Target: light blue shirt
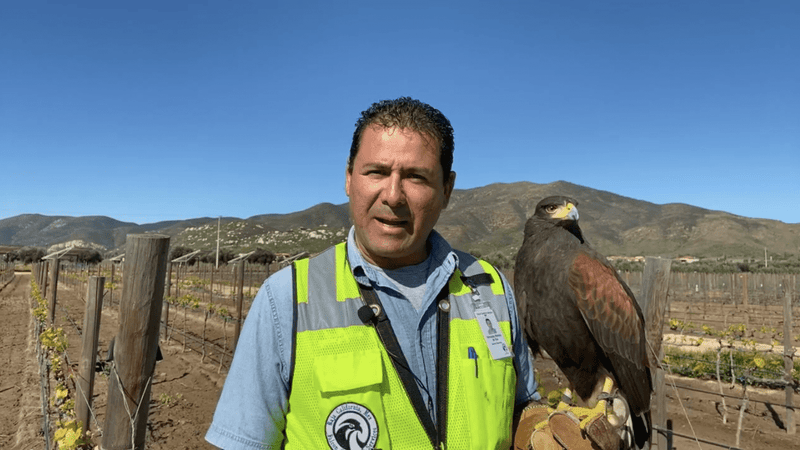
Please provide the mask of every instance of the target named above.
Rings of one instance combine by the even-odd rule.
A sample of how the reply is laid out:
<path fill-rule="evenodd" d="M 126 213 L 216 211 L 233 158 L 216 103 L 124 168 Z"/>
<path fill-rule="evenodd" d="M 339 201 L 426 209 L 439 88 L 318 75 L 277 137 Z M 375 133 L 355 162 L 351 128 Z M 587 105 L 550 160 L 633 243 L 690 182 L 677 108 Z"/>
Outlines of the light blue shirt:
<path fill-rule="evenodd" d="M 260 289 L 245 320 L 232 364 L 224 385 L 211 425 L 205 437 L 208 442 L 226 450 L 280 448 L 284 438 L 285 420 L 288 409 L 293 313 L 293 284 L 291 268 L 286 267 L 267 279 Z M 400 294 L 392 281 L 366 263 L 354 242 L 354 228 L 350 229 L 347 242 L 347 255 L 356 280 L 363 285 L 372 285 L 380 297 L 401 347 L 415 376 L 424 400 L 433 416 L 435 412 L 437 328 L 435 298 L 448 281 L 458 265 L 458 257 L 464 253 L 455 250 L 434 230 L 429 238 L 431 264 L 422 305 L 418 310 Z M 532 364 L 518 319 L 514 297 L 507 280 L 501 274 L 511 319 L 517 376 L 516 403 L 520 405 L 540 398 L 534 377 Z"/>

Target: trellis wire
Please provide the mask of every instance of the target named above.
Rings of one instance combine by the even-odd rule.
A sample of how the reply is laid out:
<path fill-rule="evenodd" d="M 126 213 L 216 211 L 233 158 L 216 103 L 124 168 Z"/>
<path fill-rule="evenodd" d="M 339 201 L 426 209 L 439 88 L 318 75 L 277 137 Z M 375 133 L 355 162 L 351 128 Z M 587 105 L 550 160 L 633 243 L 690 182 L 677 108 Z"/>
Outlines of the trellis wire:
<path fill-rule="evenodd" d="M 692 439 L 698 442 L 716 446 L 727 449 L 732 450 L 743 450 L 741 448 L 704 439 L 680 433 L 673 430 L 669 427 L 665 429 L 657 426 L 652 427 L 655 431 L 663 433 L 667 435 L 672 435 L 688 439 Z M 668 450 L 672 449 L 671 442 L 668 446 Z M 667 421 L 671 423 L 671 420 Z"/>
<path fill-rule="evenodd" d="M 762 384 L 770 386 L 775 386 L 784 387 L 788 385 L 794 387 L 792 388 L 800 394 L 800 383 L 796 382 L 790 382 L 780 379 L 770 379 L 748 376 L 747 379 L 754 381 L 758 384 Z M 776 374 L 782 376 L 784 372 L 778 372 L 773 370 L 749 367 L 744 367 L 740 365 L 735 365 L 727 364 L 723 367 L 730 369 L 753 370 L 757 370 L 762 373 L 770 373 L 774 375 Z M 707 360 L 692 357 L 685 355 L 667 355 L 672 358 L 683 359 L 691 361 L 709 364 L 713 364 Z M 661 363 L 671 368 L 672 368 L 673 364 Z M 709 372 L 708 371 L 707 375 L 715 375 Z"/>

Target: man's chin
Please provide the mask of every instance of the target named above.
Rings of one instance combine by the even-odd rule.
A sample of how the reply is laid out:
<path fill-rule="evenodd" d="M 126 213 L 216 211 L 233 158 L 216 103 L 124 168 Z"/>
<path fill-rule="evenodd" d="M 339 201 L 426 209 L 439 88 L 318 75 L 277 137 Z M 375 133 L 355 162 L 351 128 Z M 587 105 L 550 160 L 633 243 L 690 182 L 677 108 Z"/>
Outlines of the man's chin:
<path fill-rule="evenodd" d="M 397 268 L 416 264 L 424 261 L 427 255 L 424 249 L 420 252 L 411 251 L 407 246 L 400 245 L 396 246 L 382 246 L 375 248 L 367 249 L 361 248 L 362 254 L 373 264 L 383 268 Z"/>

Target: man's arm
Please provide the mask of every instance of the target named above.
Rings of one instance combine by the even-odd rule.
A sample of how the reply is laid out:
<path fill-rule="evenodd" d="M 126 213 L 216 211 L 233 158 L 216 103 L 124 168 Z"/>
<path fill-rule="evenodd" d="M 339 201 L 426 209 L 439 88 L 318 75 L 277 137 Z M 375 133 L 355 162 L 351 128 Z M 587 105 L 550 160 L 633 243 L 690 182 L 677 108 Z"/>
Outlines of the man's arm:
<path fill-rule="evenodd" d="M 255 298 L 244 324 L 232 364 L 224 385 L 214 416 L 212 424 L 205 437 L 208 442 L 226 450 L 248 449 L 279 448 L 284 438 L 285 418 L 288 404 L 293 315 L 292 300 L 292 283 L 291 268 L 285 268 L 268 279 L 261 288 Z"/>

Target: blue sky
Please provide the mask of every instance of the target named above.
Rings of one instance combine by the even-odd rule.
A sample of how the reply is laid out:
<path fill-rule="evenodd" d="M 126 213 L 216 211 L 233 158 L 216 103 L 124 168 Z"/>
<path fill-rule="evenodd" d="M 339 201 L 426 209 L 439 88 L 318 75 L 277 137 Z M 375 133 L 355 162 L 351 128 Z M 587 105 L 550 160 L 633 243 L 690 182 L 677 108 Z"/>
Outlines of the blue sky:
<path fill-rule="evenodd" d="M 498 182 L 570 182 L 660 204 L 678 202 L 748 216 L 800 223 L 800 1 L 681 0 L 474 2 L 311 2 L 223 1 L 189 2 L 140 0 L 135 2 L 81 1 L 15 1 L 0 7 L 0 219 L 26 213 L 75 216 L 102 215 L 137 223 L 220 215 L 240 217 L 302 210 L 321 202 L 344 203 L 345 163 L 356 118 L 374 101 L 408 95 L 429 103 L 447 115 L 455 128 L 457 188 L 466 189 Z"/>

